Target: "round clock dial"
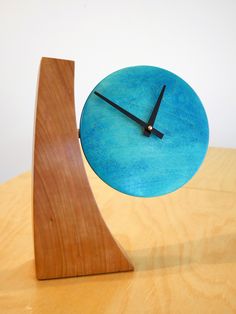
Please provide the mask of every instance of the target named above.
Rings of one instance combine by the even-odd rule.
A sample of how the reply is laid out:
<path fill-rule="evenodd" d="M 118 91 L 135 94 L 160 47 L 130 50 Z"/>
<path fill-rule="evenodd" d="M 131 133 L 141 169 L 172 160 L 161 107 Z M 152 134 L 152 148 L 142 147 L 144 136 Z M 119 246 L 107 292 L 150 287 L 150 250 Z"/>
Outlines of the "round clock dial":
<path fill-rule="evenodd" d="M 91 167 L 100 178 L 109 185 L 119 191 L 134 196 L 149 197 L 162 195 L 176 190 L 189 181 L 199 168 L 207 151 L 209 135 L 207 117 L 200 99 L 189 85 L 179 77 L 168 71 L 160 68 L 149 66 L 136 66 L 122 69 L 111 74 L 101 81 L 90 94 L 83 108 L 80 123 L 80 135 L 83 151 Z"/>

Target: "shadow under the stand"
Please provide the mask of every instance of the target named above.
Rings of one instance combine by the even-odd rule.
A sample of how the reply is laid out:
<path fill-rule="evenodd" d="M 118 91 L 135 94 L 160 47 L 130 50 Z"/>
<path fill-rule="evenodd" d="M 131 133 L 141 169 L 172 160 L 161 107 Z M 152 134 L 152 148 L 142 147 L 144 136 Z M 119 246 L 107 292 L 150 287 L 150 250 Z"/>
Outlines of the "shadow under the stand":
<path fill-rule="evenodd" d="M 207 238 L 179 243 L 175 245 L 147 248 L 127 252 L 134 266 L 136 271 L 156 270 L 164 268 L 178 268 L 192 264 L 219 264 L 236 262 L 236 234 L 226 234 L 210 238 Z"/>
<path fill-rule="evenodd" d="M 173 245 L 140 249 L 141 250 L 126 251 L 135 268 L 135 272 L 125 272 L 102 275 L 95 275 L 52 280 L 37 281 L 34 268 L 34 260 L 30 260 L 13 269 L 8 269 L 4 271 L 0 271 L 1 285 L 1 290 L 5 293 L 12 291 L 22 291 L 31 288 L 38 290 L 47 287 L 64 286 L 81 285 L 95 281 L 105 285 L 108 282 L 118 282 L 121 284 L 131 280 L 140 272 L 155 270 L 159 270 L 158 277 L 167 273 L 176 273 L 183 269 L 187 271 L 191 270 L 190 265 L 197 264 L 202 265 L 207 264 L 211 265 L 215 264 L 232 263 L 236 262 L 236 234 L 227 234 L 209 238 L 205 238 L 193 241 L 190 241 Z M 160 271 L 165 269 L 165 272 Z"/>

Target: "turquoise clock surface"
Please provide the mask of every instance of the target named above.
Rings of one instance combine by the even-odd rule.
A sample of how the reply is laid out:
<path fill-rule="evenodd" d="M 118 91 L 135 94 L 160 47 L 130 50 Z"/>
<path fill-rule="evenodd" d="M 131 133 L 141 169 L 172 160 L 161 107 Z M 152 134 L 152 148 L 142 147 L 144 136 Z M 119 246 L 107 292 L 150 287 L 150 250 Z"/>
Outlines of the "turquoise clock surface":
<path fill-rule="evenodd" d="M 207 117 L 201 101 L 194 91 L 186 82 L 176 75 L 166 70 L 151 66 L 135 66 L 119 70 L 106 77 L 96 86 L 87 99 L 82 112 L 80 123 L 80 132 L 81 144 L 85 155 L 91 167 L 102 180 L 118 191 L 135 196 L 148 197 L 157 196 L 169 193 L 179 188 L 191 179 L 201 165 L 207 150 L 209 137 L 209 131 Z M 147 123 L 154 119 L 154 123 Z M 127 116 L 129 112 L 131 117 Z"/>

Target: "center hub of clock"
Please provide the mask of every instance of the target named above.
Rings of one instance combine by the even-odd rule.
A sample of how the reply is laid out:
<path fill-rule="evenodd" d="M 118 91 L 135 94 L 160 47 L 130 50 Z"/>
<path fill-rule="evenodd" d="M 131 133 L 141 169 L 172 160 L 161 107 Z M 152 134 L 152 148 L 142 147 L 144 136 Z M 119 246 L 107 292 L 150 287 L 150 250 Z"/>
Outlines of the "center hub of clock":
<path fill-rule="evenodd" d="M 152 131 L 153 127 L 150 125 L 146 128 L 150 131 Z"/>

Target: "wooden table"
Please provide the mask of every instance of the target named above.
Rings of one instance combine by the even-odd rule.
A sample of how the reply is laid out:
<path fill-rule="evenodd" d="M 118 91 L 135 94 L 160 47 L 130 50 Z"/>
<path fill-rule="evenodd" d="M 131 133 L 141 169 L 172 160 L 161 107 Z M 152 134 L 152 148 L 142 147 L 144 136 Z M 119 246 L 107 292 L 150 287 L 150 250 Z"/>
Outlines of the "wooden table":
<path fill-rule="evenodd" d="M 103 216 L 112 233 L 127 252 L 135 266 L 135 272 L 113 274 L 42 281 L 35 280 L 32 230 L 31 187 L 31 173 L 25 173 L 0 186 L 0 313 L 44 313 L 64 313 L 68 314 L 79 313 L 107 313 L 111 314 L 130 313 L 182 313 L 212 313 L 217 314 L 236 313 L 236 150 L 211 148 L 203 165 L 195 177 L 184 187 L 175 193 L 157 198 L 144 199 L 131 197 L 121 194 L 107 186 L 86 166 L 90 182 Z"/>

